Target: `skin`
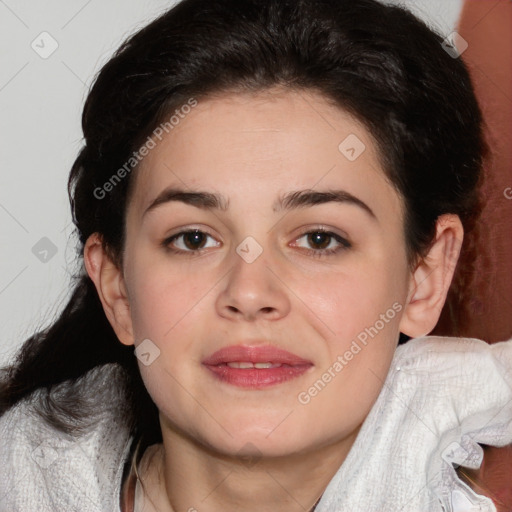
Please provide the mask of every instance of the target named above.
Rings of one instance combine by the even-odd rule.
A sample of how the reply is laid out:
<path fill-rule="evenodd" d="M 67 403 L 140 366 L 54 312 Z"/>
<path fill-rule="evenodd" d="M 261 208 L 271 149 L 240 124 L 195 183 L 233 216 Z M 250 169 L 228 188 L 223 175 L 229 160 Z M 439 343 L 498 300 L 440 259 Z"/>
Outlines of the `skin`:
<path fill-rule="evenodd" d="M 141 470 L 151 504 L 144 510 L 213 512 L 218 511 L 304 511 L 312 508 L 344 460 L 381 389 L 401 332 L 416 338 L 430 332 L 436 324 L 452 278 L 464 232 L 456 215 L 444 215 L 438 219 L 436 238 L 427 257 L 411 269 L 407 266 L 402 199 L 386 179 L 372 135 L 356 120 L 312 91 L 273 90 L 255 95 L 223 95 L 201 102 L 151 150 L 140 166 L 126 215 L 126 242 L 122 269 L 110 262 L 97 233 L 90 237 L 83 252 L 87 271 L 95 283 L 106 314 L 122 344 L 138 346 L 144 339 L 150 339 L 161 353 L 148 367 L 138 362 L 145 385 L 159 409 L 163 441 L 153 457 L 145 457 Z M 268 344 L 282 348 L 314 363 L 304 376 L 264 389 L 243 389 L 217 380 L 200 362 L 219 348 L 242 343 L 249 345 Z M 366 327 L 372 326 L 395 303 L 402 308 L 307 405 L 299 402 L 298 396 L 318 380 Z M 374 212 L 375 218 L 355 204 L 330 202 L 285 212 L 273 210 L 273 203 L 284 193 L 305 189 L 320 191 L 343 189 L 360 199 Z M 169 202 L 143 213 L 160 192 L 171 185 L 185 189 L 220 193 L 230 200 L 227 211 L 206 210 L 180 202 Z M 355 134 L 367 148 L 355 161 L 349 161 L 337 147 L 350 134 Z M 248 264 L 235 250 L 250 235 L 264 251 L 254 262 Z M 167 246 L 190 252 L 173 253 L 161 245 L 163 240 L 188 228 L 197 228 L 209 235 L 198 241 L 183 236 Z M 311 240 L 307 234 L 321 227 L 345 238 L 351 245 L 346 249 L 333 238 Z M 342 249 L 334 254 L 314 257 L 325 247 Z"/>

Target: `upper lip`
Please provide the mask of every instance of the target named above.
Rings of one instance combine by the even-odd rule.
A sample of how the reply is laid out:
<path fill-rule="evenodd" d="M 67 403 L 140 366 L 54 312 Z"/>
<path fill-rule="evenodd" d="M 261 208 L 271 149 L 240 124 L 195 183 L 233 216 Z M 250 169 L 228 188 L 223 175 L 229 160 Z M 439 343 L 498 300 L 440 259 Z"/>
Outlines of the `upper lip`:
<path fill-rule="evenodd" d="M 233 345 L 221 349 L 215 352 L 203 361 L 203 364 L 212 366 L 224 363 L 239 362 L 244 362 L 261 363 L 270 362 L 276 364 L 301 365 L 307 364 L 312 365 L 311 361 L 301 358 L 283 349 L 268 345 L 250 346 L 252 345 Z"/>

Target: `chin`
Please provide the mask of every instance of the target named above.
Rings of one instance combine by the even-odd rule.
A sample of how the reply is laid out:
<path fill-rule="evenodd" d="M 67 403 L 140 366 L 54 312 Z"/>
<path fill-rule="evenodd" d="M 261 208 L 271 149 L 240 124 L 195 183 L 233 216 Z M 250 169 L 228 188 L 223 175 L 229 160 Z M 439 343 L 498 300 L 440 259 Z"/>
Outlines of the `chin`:
<path fill-rule="evenodd" d="M 232 434 L 232 438 L 227 435 L 223 435 L 221 439 L 208 439 L 208 443 L 217 451 L 230 456 L 255 457 L 277 457 L 286 456 L 303 450 L 308 447 L 303 443 L 307 440 L 304 432 L 293 432 L 281 427 L 276 428 L 277 423 L 273 423 L 271 427 L 266 426 L 256 425 L 252 421 L 252 424 L 226 426 L 226 430 Z"/>

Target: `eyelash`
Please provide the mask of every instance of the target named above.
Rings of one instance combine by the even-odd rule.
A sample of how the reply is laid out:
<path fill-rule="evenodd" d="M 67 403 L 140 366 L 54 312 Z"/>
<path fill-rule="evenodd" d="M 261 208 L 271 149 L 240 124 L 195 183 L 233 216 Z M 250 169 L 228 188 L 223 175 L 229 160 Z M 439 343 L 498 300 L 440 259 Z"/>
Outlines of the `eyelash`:
<path fill-rule="evenodd" d="M 353 246 L 347 240 L 333 232 L 320 228 L 308 231 L 299 236 L 296 240 L 298 240 L 308 235 L 321 233 L 330 237 L 340 244 L 337 248 L 331 249 L 324 249 L 318 250 L 312 249 L 306 250 L 312 257 L 325 257 L 333 255 L 351 248 Z M 188 254 L 199 255 L 207 249 L 187 250 L 177 249 L 170 247 L 170 244 L 182 236 L 189 234 L 203 234 L 208 236 L 212 236 L 207 233 L 198 229 L 188 229 L 175 234 L 163 240 L 161 244 L 166 250 L 176 254 Z"/>

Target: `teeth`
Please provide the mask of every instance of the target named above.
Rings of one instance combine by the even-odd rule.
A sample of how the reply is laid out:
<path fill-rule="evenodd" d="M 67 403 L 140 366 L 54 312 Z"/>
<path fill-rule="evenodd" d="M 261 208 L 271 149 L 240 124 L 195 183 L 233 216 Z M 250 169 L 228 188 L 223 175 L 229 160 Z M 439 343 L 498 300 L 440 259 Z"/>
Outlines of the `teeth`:
<path fill-rule="evenodd" d="M 226 364 L 232 368 L 253 368 L 254 366 L 252 362 L 231 362 Z"/>
<path fill-rule="evenodd" d="M 274 364 L 270 362 L 253 363 L 251 362 L 228 362 L 227 365 L 232 368 L 243 369 L 253 368 L 262 369 L 274 368 L 283 366 L 280 364 Z"/>

